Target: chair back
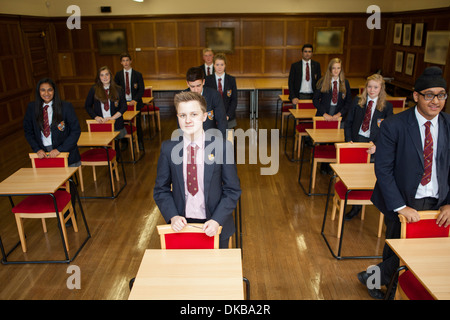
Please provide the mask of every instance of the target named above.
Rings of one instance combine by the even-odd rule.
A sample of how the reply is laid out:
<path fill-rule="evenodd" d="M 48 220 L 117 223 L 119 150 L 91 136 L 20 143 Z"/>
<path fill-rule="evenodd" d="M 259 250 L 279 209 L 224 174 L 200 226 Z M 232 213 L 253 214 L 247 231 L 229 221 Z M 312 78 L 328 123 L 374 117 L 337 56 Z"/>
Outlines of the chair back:
<path fill-rule="evenodd" d="M 403 109 L 405 108 L 406 98 L 407 97 L 387 97 L 386 100 L 392 104 L 394 109 L 397 108 Z"/>
<path fill-rule="evenodd" d="M 338 117 L 340 118 L 336 121 L 327 121 L 323 118 L 325 117 L 313 117 L 313 129 L 339 129 L 341 123 L 342 117 Z"/>
<path fill-rule="evenodd" d="M 436 211 L 419 211 L 420 221 L 412 223 L 408 223 L 405 217 L 399 214 L 399 218 L 401 223 L 401 238 L 425 238 L 446 237 L 450 236 L 449 232 L 450 226 L 444 227 L 440 227 L 436 224 L 436 220 L 440 213 L 437 209 Z"/>
<path fill-rule="evenodd" d="M 115 120 L 110 120 L 104 123 L 100 123 L 95 120 L 86 120 L 89 132 L 114 132 L 114 126 Z"/>
<path fill-rule="evenodd" d="M 289 87 L 287 86 L 282 86 L 282 95 L 289 95 Z"/>
<path fill-rule="evenodd" d="M 128 104 L 127 102 L 127 111 L 136 111 L 136 104 L 134 105 Z"/>
<path fill-rule="evenodd" d="M 147 97 L 146 98 L 152 97 L 152 86 L 146 86 L 144 92 L 143 97 Z"/>
<path fill-rule="evenodd" d="M 64 167 L 68 167 L 68 159 L 69 153 L 67 152 L 62 152 L 55 158 L 44 158 L 40 159 L 37 155 L 36 153 L 29 153 L 29 156 L 31 160 L 32 166 L 34 168 L 49 168 Z"/>
<path fill-rule="evenodd" d="M 189 224 L 179 232 L 175 232 L 172 228 L 169 224 L 166 225 L 160 225 L 156 227 L 160 236 L 161 244 L 161 249 L 219 249 L 219 236 L 223 227 L 219 227 L 218 233 L 214 237 L 210 237 L 206 235 L 202 229 L 203 224 Z"/>
<path fill-rule="evenodd" d="M 360 142 L 356 142 L 352 143 L 349 142 L 345 143 L 335 143 L 336 151 L 336 157 L 337 163 L 370 163 L 370 155 L 367 151 L 372 145 L 372 143 Z"/>
<path fill-rule="evenodd" d="M 297 109 L 315 109 L 315 107 L 312 100 L 299 100 L 298 104 L 297 105 Z"/>

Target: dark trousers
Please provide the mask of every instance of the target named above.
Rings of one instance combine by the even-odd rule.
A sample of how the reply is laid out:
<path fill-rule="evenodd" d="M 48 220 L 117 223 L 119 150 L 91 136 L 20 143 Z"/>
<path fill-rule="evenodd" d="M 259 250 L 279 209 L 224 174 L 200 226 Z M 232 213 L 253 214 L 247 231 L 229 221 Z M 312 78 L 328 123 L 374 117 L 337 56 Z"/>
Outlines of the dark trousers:
<path fill-rule="evenodd" d="M 393 275 L 396 271 L 399 266 L 399 259 L 389 246 L 386 243 L 383 250 L 383 260 L 378 266 L 381 272 L 381 285 L 388 285 Z M 435 210 L 439 209 L 438 199 L 434 198 L 424 198 L 420 199 L 415 199 L 414 202 L 409 206 L 418 211 L 429 210 Z M 389 219 L 385 219 L 386 229 L 386 239 L 399 239 L 401 234 L 401 225 L 400 220 L 397 218 L 393 220 Z"/>

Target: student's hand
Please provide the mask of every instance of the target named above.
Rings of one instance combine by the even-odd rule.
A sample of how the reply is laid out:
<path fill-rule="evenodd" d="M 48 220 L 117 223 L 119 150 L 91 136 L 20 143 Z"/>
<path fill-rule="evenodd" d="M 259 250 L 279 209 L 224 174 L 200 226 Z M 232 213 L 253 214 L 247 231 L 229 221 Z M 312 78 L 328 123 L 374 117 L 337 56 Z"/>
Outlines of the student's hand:
<path fill-rule="evenodd" d="M 216 235 L 220 226 L 219 223 L 214 220 L 211 219 L 204 223 L 203 230 L 207 236 L 212 237 Z"/>
<path fill-rule="evenodd" d="M 333 117 L 330 115 L 326 113 L 324 113 L 323 116 L 325 121 L 333 121 Z"/>
<path fill-rule="evenodd" d="M 56 149 L 52 149 L 54 150 L 51 150 L 48 156 L 50 158 L 55 158 L 61 153 Z"/>
<path fill-rule="evenodd" d="M 298 98 L 294 98 L 293 100 L 292 98 L 292 104 L 297 105 L 299 101 L 299 99 Z"/>
<path fill-rule="evenodd" d="M 99 116 L 96 116 L 95 119 L 98 123 L 103 123 L 104 122 L 104 118 Z"/>
<path fill-rule="evenodd" d="M 410 207 L 406 206 L 406 207 L 398 211 L 398 213 L 402 215 L 406 218 L 408 223 L 416 222 L 420 221 L 420 216 L 416 210 Z"/>
<path fill-rule="evenodd" d="M 178 232 L 180 231 L 186 226 L 187 222 L 185 218 L 181 216 L 175 216 L 171 218 L 171 226 L 174 231 Z"/>
<path fill-rule="evenodd" d="M 133 106 L 137 104 L 138 103 L 134 100 L 132 100 L 128 102 L 129 105 L 133 105 Z"/>
<path fill-rule="evenodd" d="M 39 159 L 42 159 L 47 157 L 46 152 L 43 150 L 41 149 L 36 152 L 36 153 Z"/>
<path fill-rule="evenodd" d="M 376 151 L 376 146 L 371 140 L 370 144 L 371 142 L 371 146 L 368 148 L 367 153 L 372 154 L 374 154 Z"/>
<path fill-rule="evenodd" d="M 440 227 L 442 226 L 446 227 L 450 225 L 450 205 L 445 205 L 440 208 L 440 213 L 436 221 L 436 222 Z"/>
<path fill-rule="evenodd" d="M 332 116 L 333 121 L 338 121 L 341 116 L 341 114 L 339 111 L 338 113 Z"/>

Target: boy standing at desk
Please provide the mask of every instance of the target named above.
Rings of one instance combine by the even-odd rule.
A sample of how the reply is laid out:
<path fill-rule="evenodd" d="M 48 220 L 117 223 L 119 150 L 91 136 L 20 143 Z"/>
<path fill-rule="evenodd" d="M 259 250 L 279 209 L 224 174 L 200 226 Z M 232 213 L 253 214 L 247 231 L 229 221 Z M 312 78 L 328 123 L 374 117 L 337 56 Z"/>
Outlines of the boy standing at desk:
<path fill-rule="evenodd" d="M 203 122 L 207 120 L 206 103 L 204 97 L 197 93 L 186 91 L 176 95 L 174 100 L 179 124 L 182 134 L 162 143 L 157 169 L 157 175 L 154 190 L 154 199 L 167 223 L 170 223 L 174 231 L 180 231 L 189 223 L 204 223 L 203 229 L 208 236 L 215 236 L 220 225 L 223 231 L 220 235 L 220 248 L 227 248 L 229 239 L 235 231 L 232 213 L 236 206 L 241 193 L 240 184 L 234 160 L 232 145 L 219 134 L 214 133 L 217 129 L 203 131 Z"/>

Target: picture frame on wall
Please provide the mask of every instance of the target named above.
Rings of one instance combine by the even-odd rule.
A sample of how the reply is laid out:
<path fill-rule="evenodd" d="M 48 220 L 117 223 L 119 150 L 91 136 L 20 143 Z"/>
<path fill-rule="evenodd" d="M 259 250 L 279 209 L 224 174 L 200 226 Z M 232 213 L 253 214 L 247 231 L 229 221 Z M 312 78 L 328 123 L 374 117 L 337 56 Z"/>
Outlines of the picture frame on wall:
<path fill-rule="evenodd" d="M 396 52 L 395 67 L 395 72 L 402 72 L 403 66 L 403 57 L 404 53 L 400 51 L 398 51 Z"/>
<path fill-rule="evenodd" d="M 414 36 L 414 40 L 413 45 L 416 46 L 422 46 L 424 30 L 424 23 L 416 23 L 415 25 Z"/>
<path fill-rule="evenodd" d="M 127 51 L 127 46 L 126 29 L 105 29 L 103 30 L 97 30 L 97 35 L 99 55 L 103 55 L 120 54 Z"/>
<path fill-rule="evenodd" d="M 394 26 L 394 30 L 393 43 L 396 44 L 400 44 L 402 39 L 402 28 L 403 24 L 401 23 L 396 23 Z"/>
<path fill-rule="evenodd" d="M 408 75 L 412 76 L 413 74 L 414 66 L 415 54 L 413 53 L 408 53 L 406 57 L 405 74 Z"/>
<path fill-rule="evenodd" d="M 215 28 L 205 28 L 205 39 L 206 47 L 211 48 L 215 52 L 230 53 L 234 53 L 234 28 L 219 28 L 213 27 Z"/>
<path fill-rule="evenodd" d="M 425 51 L 424 58 L 424 62 L 433 63 L 442 65 L 446 64 L 447 55 L 449 48 L 450 35 L 450 31 L 428 31 L 427 33 Z"/>
<path fill-rule="evenodd" d="M 411 36 L 412 24 L 405 24 L 403 28 L 403 46 L 410 46 L 411 44 Z"/>
<path fill-rule="evenodd" d="M 343 52 L 344 37 L 345 27 L 314 27 L 314 52 L 318 54 L 342 54 Z"/>

